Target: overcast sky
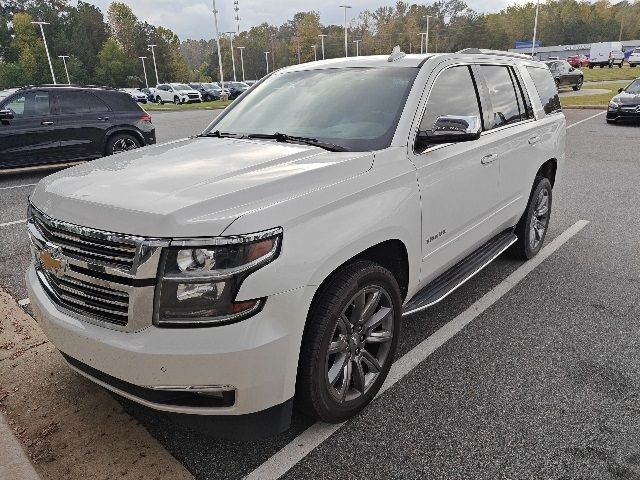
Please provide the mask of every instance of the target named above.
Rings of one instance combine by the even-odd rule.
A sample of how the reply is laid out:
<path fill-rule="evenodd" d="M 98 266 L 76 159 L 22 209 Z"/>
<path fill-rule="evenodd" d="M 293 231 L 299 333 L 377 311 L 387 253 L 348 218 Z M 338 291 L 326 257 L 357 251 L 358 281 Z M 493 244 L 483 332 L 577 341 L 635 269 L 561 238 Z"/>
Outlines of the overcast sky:
<path fill-rule="evenodd" d="M 129 5 L 137 16 L 151 24 L 170 28 L 183 40 L 190 38 L 196 39 L 213 37 L 213 16 L 211 12 L 211 0 L 126 0 L 125 3 Z M 343 0 L 330 1 L 322 0 L 239 0 L 240 28 L 244 30 L 264 22 L 279 25 L 292 18 L 296 12 L 314 10 L 320 12 L 322 24 L 342 24 L 344 20 L 343 10 L 337 5 L 344 4 Z M 233 0 L 216 0 L 219 16 L 219 31 L 230 31 L 236 29 L 233 7 Z M 467 0 L 466 3 L 475 10 L 481 12 L 496 11 L 515 3 L 524 4 L 528 0 Z M 395 5 L 396 0 L 348 0 L 348 4 L 353 7 L 349 12 L 350 18 L 357 17 L 362 10 L 373 10 L 382 5 Z M 105 14 L 111 0 L 84 0 L 100 7 Z"/>

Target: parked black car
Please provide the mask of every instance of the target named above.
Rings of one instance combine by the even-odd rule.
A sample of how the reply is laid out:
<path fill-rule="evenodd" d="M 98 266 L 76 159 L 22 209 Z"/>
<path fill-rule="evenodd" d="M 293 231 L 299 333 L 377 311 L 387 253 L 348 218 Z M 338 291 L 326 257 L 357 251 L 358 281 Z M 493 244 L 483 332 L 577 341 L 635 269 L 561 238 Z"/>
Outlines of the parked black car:
<path fill-rule="evenodd" d="M 549 67 L 554 78 L 557 87 L 566 86 L 571 86 L 575 92 L 581 89 L 584 82 L 584 76 L 582 71 L 570 65 L 567 61 L 561 60 L 551 61 L 545 62 Z"/>
<path fill-rule="evenodd" d="M 22 87 L 0 100 L 0 168 L 81 160 L 89 160 L 155 143 L 155 131 L 150 115 L 143 110 L 129 94 L 113 89 L 94 87 L 66 86 L 45 86 Z"/>
<path fill-rule="evenodd" d="M 208 101 L 219 100 L 223 93 L 222 89 L 218 85 L 214 83 L 189 83 L 190 87 L 200 92 L 202 97 L 202 101 Z"/>
<path fill-rule="evenodd" d="M 607 122 L 614 123 L 624 121 L 629 121 L 640 122 L 640 77 L 625 88 L 619 90 L 619 94 L 612 99 L 608 107 L 606 118 Z"/>
<path fill-rule="evenodd" d="M 238 82 L 234 81 L 232 82 L 225 82 L 225 87 L 229 88 L 230 94 L 229 99 L 234 99 L 238 97 L 243 93 L 251 87 L 243 82 Z"/>

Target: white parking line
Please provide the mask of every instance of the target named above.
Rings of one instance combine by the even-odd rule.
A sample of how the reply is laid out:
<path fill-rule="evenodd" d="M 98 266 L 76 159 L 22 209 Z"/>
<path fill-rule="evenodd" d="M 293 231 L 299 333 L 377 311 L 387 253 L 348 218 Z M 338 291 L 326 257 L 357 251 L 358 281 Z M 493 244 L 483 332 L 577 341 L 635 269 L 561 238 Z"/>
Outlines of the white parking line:
<path fill-rule="evenodd" d="M 9 222 L 4 223 L 0 223 L 0 227 L 2 227 L 14 225 L 24 223 L 28 220 L 25 219 L 24 220 L 20 220 Z"/>
<path fill-rule="evenodd" d="M 555 239 L 547 246 L 541 250 L 537 256 L 525 263 L 509 276 L 458 316 L 446 324 L 394 363 L 387 378 L 378 395 L 381 394 L 403 378 L 438 349 L 475 319 L 498 301 L 546 259 L 585 227 L 589 222 L 585 220 L 579 220 Z M 310 427 L 253 471 L 246 476 L 244 480 L 274 480 L 280 478 L 314 449 L 345 424 L 329 424 L 318 422 Z"/>
<path fill-rule="evenodd" d="M 25 298 L 25 299 L 20 300 L 17 302 L 19 306 L 23 307 L 28 305 L 30 304 L 30 300 L 29 298 Z"/>
<path fill-rule="evenodd" d="M 607 114 L 606 113 L 606 111 L 603 111 L 584 119 L 567 126 L 567 130 L 573 127 L 588 121 L 601 115 Z"/>
<path fill-rule="evenodd" d="M 16 185 L 12 186 L 0 187 L 0 190 L 4 190 L 20 188 L 34 186 L 38 184 L 34 183 L 31 183 L 33 184 L 26 184 Z"/>

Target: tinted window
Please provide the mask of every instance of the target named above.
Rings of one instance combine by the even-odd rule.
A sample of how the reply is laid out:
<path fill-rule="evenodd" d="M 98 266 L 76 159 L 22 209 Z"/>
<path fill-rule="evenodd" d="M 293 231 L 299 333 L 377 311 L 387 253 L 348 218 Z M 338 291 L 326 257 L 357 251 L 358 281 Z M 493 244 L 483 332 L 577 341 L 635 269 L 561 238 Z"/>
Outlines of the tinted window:
<path fill-rule="evenodd" d="M 438 117 L 448 115 L 481 117 L 476 88 L 473 81 L 470 68 L 466 66 L 448 68 L 441 72 L 431 90 L 425 112 L 419 127 L 420 131 L 431 131 Z"/>
<path fill-rule="evenodd" d="M 516 93 L 518 100 L 518 104 L 520 111 L 521 120 L 529 119 L 534 117 L 532 107 L 526 94 L 525 95 L 526 90 L 519 74 L 516 74 L 516 70 L 510 69 L 510 71 L 516 91 Z"/>
<path fill-rule="evenodd" d="M 489 130 L 511 124 L 520 121 L 520 112 L 515 90 L 508 66 L 479 66 L 480 69 L 485 79 L 493 111 L 493 117 L 490 125 L 486 125 L 484 129 Z"/>
<path fill-rule="evenodd" d="M 13 98 L 2 108 L 11 110 L 16 118 L 26 118 L 31 117 L 46 116 L 50 115 L 50 106 L 49 95 L 47 92 L 37 91 L 32 91 Z"/>
<path fill-rule="evenodd" d="M 561 106 L 556 85 L 552 76 L 548 70 L 542 68 L 526 67 L 533 81 L 546 114 L 550 114 L 556 112 L 561 111 Z"/>
<path fill-rule="evenodd" d="M 106 90 L 96 90 L 92 93 L 107 105 L 113 112 L 129 111 L 134 111 L 138 112 L 142 110 L 135 100 L 129 95 L 123 92 L 104 89 Z"/>
<path fill-rule="evenodd" d="M 85 91 L 69 91 L 67 92 L 61 92 L 58 96 L 59 109 L 61 114 L 76 114 L 91 113 L 104 112 L 108 110 L 107 106 L 100 100 L 90 93 Z"/>

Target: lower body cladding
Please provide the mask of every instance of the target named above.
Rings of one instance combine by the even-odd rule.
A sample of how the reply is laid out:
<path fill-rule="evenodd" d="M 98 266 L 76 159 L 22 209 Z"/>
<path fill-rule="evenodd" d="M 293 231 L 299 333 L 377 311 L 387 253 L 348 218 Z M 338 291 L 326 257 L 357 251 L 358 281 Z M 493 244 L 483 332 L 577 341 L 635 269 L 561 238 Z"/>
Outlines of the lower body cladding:
<path fill-rule="evenodd" d="M 72 368 L 107 389 L 145 406 L 164 412 L 174 421 L 196 427 L 218 437 L 241 439 L 262 438 L 280 433 L 289 427 L 294 393 L 300 345 L 308 308 L 316 287 L 304 287 L 268 297 L 263 310 L 255 316 L 231 325 L 202 328 L 160 328 L 151 326 L 134 333 L 113 330 L 87 322 L 75 315 L 63 311 L 51 300 L 38 280 L 34 267 L 30 267 L 26 275 L 26 281 L 35 317 L 52 344 L 58 348 Z"/>

